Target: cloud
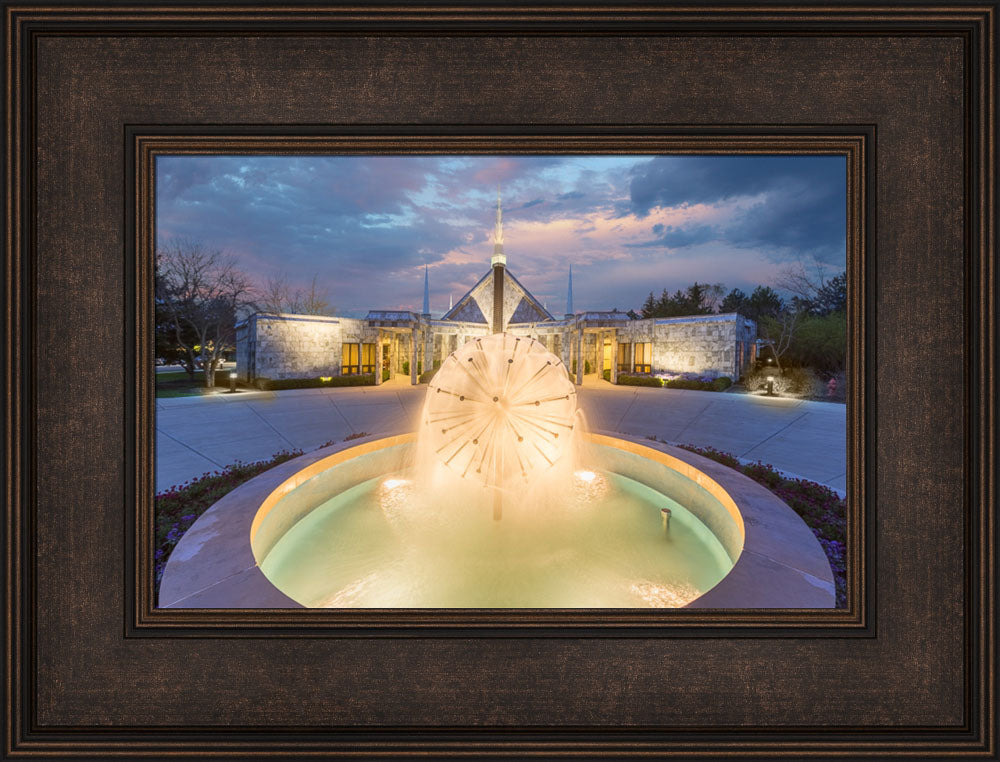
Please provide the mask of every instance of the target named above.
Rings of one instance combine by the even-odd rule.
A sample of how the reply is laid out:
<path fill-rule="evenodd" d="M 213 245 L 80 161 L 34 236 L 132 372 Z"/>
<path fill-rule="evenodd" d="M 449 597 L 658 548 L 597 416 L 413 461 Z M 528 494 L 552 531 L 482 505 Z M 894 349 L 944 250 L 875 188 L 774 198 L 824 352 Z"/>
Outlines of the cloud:
<path fill-rule="evenodd" d="M 637 243 L 629 243 L 624 245 L 633 248 L 647 248 L 652 247 L 675 248 L 682 248 L 712 240 L 718 237 L 717 229 L 713 226 L 705 225 L 686 227 L 665 226 L 657 223 L 653 228 L 653 232 L 658 238 Z"/>
<path fill-rule="evenodd" d="M 735 246 L 763 249 L 776 261 L 788 261 L 810 256 L 834 264 L 844 256 L 846 236 L 846 164 L 842 156 L 673 156 L 654 158 L 634 169 L 629 185 L 629 211 L 641 217 L 648 215 L 656 208 L 674 208 L 694 204 L 719 205 L 739 200 L 752 202 L 719 227 L 718 235 Z"/>
<path fill-rule="evenodd" d="M 564 308 L 567 268 L 572 262 L 577 308 L 638 307 L 649 291 L 674 290 L 694 282 L 724 279 L 729 286 L 752 287 L 794 255 L 821 253 L 825 261 L 843 263 L 845 198 L 843 160 L 814 157 L 442 156 L 246 156 L 212 157 L 159 157 L 157 167 L 157 234 L 160 241 L 179 236 L 236 254 L 242 267 L 262 281 L 283 272 L 292 286 L 307 286 L 315 274 L 341 315 L 362 316 L 371 308 L 420 309 L 424 266 L 429 264 L 432 311 L 437 315 L 474 284 L 489 266 L 498 181 L 503 198 L 505 247 L 512 272 L 557 314 Z"/>

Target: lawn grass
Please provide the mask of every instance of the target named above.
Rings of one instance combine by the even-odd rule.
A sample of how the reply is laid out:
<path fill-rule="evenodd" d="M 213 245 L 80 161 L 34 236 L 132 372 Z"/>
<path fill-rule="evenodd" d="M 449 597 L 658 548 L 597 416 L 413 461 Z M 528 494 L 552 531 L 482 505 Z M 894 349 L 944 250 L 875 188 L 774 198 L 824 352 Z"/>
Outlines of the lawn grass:
<path fill-rule="evenodd" d="M 157 398 L 169 398 L 198 396 L 208 393 L 204 385 L 204 371 L 195 371 L 193 379 L 189 377 L 186 371 L 171 371 L 156 374 L 155 389 Z M 228 389 L 229 378 L 227 369 L 216 369 L 215 382 L 216 389 Z"/>
<path fill-rule="evenodd" d="M 156 374 L 156 398 L 170 398 L 196 396 L 205 393 L 204 384 L 204 373 L 196 370 L 193 381 L 185 371 L 174 371 Z"/>

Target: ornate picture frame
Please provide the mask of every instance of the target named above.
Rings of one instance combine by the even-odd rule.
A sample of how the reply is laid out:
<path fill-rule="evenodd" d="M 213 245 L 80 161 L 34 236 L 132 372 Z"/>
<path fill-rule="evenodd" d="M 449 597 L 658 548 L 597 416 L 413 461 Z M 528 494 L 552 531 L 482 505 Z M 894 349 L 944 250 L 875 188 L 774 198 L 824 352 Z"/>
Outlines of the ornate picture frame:
<path fill-rule="evenodd" d="M 995 362 L 996 6 L 990 3 L 881 8 L 845 7 L 521 6 L 473 9 L 455 5 L 370 6 L 49 6 L 6 4 L 5 348 L 6 422 L 6 754 L 12 757 L 108 755 L 523 756 L 996 756 Z M 744 152 L 805 150 L 836 145 L 848 157 L 851 398 L 848 409 L 849 604 L 847 610 L 682 611 L 665 618 L 621 609 L 603 613 L 167 611 L 152 606 L 148 529 L 152 498 L 151 211 L 155 152 L 407 152 L 479 151 Z"/>

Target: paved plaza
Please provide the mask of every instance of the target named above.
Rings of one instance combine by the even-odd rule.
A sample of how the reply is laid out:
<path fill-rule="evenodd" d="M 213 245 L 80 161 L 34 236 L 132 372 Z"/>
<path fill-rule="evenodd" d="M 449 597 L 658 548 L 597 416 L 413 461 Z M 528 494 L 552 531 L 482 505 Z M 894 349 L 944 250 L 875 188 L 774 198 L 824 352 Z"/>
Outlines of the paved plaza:
<path fill-rule="evenodd" d="M 394 434 L 416 429 L 416 423 L 427 385 L 413 387 L 402 377 L 383 386 L 262 392 L 218 393 L 204 396 L 158 399 L 156 407 L 157 449 L 157 492 L 235 462 L 267 459 L 280 450 L 310 450 L 330 441 L 341 441 L 353 434 Z M 672 443 L 714 447 L 750 461 L 760 460 L 788 473 L 826 484 L 843 493 L 846 487 L 846 409 L 843 404 L 754 396 L 742 394 L 615 386 L 591 375 L 579 389 L 579 400 L 590 430 L 657 438 Z"/>

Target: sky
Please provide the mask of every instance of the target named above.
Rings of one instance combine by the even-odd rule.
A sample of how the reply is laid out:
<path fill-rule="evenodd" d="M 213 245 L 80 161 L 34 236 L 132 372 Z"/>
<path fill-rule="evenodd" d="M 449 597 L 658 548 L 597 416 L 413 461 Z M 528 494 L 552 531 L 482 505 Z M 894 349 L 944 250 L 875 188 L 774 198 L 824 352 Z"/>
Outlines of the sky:
<path fill-rule="evenodd" d="M 369 309 L 422 309 L 425 265 L 429 273 L 431 313 L 437 318 L 490 269 L 498 183 L 502 195 L 504 247 L 510 272 L 558 318 L 565 312 L 568 268 L 573 265 L 574 310 L 639 309 L 649 293 L 683 289 L 695 281 L 750 291 L 758 284 L 773 285 L 782 270 L 800 263 L 812 269 L 819 262 L 831 275 L 846 269 L 846 160 L 838 156 L 521 156 L 161 156 L 156 160 L 157 240 L 162 247 L 177 238 L 234 255 L 239 267 L 261 282 L 281 276 L 293 287 L 307 287 L 314 276 L 338 316 L 363 317 Z"/>

